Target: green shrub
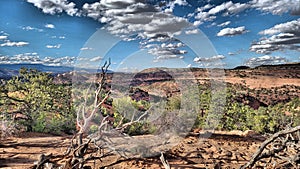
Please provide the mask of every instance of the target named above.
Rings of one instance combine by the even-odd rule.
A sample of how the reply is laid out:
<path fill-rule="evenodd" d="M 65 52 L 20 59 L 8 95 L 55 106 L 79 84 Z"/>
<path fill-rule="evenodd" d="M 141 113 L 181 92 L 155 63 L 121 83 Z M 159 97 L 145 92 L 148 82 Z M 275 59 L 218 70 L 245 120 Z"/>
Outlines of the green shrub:
<path fill-rule="evenodd" d="M 49 73 L 45 73 L 32 69 L 21 68 L 18 76 L 13 77 L 11 80 L 6 81 L 4 85 L 1 86 L 1 93 L 0 110 L 8 114 L 13 114 L 18 113 L 25 117 L 15 122 L 25 127 L 27 131 L 42 132 L 52 133 L 71 132 L 66 130 L 71 130 L 75 129 L 75 112 L 71 104 L 71 86 L 56 84 L 53 81 L 53 77 Z"/>

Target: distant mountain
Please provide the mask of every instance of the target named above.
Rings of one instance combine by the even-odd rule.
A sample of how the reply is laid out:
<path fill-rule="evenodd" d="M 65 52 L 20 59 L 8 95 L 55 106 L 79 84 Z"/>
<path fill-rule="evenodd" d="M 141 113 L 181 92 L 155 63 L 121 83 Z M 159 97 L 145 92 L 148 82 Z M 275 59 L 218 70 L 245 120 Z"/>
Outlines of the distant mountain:
<path fill-rule="evenodd" d="M 8 79 L 12 77 L 13 76 L 18 75 L 20 68 L 24 67 L 30 69 L 36 69 L 43 72 L 47 72 L 55 74 L 59 74 L 73 71 L 74 69 L 73 67 L 61 66 L 49 66 L 41 64 L 0 64 L 0 79 Z"/>
<path fill-rule="evenodd" d="M 85 68 L 77 68 L 65 66 L 51 66 L 40 64 L 0 64 L 0 79 L 9 79 L 13 76 L 14 76 L 18 75 L 20 68 L 24 67 L 30 69 L 36 69 L 42 72 L 48 72 L 54 74 L 52 75 L 57 75 L 71 72 L 75 71 L 79 71 L 79 72 L 88 74 L 90 73 L 94 74 L 95 73 L 101 73 L 101 70 L 97 69 Z M 111 73 L 114 71 L 109 70 L 106 72 Z"/>

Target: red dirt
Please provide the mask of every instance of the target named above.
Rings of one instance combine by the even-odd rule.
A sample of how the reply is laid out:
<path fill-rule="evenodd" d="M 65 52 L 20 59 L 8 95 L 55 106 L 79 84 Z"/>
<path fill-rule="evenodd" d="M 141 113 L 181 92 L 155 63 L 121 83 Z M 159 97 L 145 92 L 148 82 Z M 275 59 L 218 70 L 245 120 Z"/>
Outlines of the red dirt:
<path fill-rule="evenodd" d="M 255 138 L 248 136 L 241 136 L 240 133 L 235 134 L 222 133 L 214 134 L 209 138 L 204 138 L 198 133 L 192 133 L 192 135 L 187 137 L 170 151 L 165 153 L 165 157 L 170 164 L 171 168 L 212 168 L 217 165 L 224 167 L 237 168 L 249 160 L 251 156 L 256 150 L 262 141 L 261 139 Z M 31 133 L 23 133 L 23 136 L 19 137 L 12 137 L 2 140 L 0 144 L 0 168 L 23 169 L 31 167 L 38 158 L 41 153 L 45 154 L 62 155 L 66 150 L 70 142 L 71 138 L 70 136 L 54 136 L 45 134 Z M 158 157 L 122 160 L 116 163 L 115 163 L 119 158 L 116 154 L 102 159 L 103 162 L 97 161 L 96 164 L 97 168 L 103 165 L 110 166 L 107 168 L 124 168 L 122 169 L 131 168 L 163 168 L 163 167 Z M 93 164 L 91 164 L 92 168 L 96 168 Z"/>

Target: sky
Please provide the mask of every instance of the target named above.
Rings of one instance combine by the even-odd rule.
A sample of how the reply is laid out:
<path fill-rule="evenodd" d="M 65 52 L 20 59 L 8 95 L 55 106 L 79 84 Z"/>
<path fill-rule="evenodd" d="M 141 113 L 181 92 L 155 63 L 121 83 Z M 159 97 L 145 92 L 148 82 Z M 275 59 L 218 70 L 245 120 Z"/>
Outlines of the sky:
<path fill-rule="evenodd" d="M 266 64 L 277 64 L 299 62 L 300 40 L 300 0 L 233 0 L 229 1 L 215 0 L 170 0 L 166 1 L 146 0 L 36 0 L 0 0 L 0 64 L 34 63 L 55 66 L 66 66 L 90 68 L 94 68 L 111 58 L 111 70 L 136 71 L 151 67 L 209 67 L 232 68 L 242 65 L 253 67 Z"/>

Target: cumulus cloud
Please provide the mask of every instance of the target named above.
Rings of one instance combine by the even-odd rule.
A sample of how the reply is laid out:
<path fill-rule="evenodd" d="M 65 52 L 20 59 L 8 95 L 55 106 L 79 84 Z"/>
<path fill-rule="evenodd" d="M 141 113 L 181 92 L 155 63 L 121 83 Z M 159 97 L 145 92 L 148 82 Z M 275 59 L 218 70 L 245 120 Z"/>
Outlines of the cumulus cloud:
<path fill-rule="evenodd" d="M 55 58 L 51 57 L 40 58 L 40 56 L 35 52 L 31 53 L 24 53 L 11 56 L 0 56 L 0 63 L 3 64 L 10 64 L 25 63 L 38 64 L 42 64 L 56 66 L 60 66 L 64 65 L 67 66 L 71 66 L 73 63 L 74 65 L 75 57 L 72 57 L 68 56 Z"/>
<path fill-rule="evenodd" d="M 21 41 L 19 42 L 12 42 L 8 40 L 4 43 L 0 44 L 1 47 L 22 47 L 28 45 L 30 45 L 28 44 L 30 43 Z"/>
<path fill-rule="evenodd" d="M 300 19 L 296 20 L 294 20 L 289 22 L 278 24 L 271 28 L 262 31 L 258 34 L 265 35 L 267 36 L 262 37 L 258 42 L 254 42 L 251 44 L 250 51 L 253 51 L 259 53 L 269 54 L 273 52 L 274 51 L 282 51 L 287 49 L 289 50 L 293 50 L 300 51 Z"/>
<path fill-rule="evenodd" d="M 13 41 L 9 40 L 8 35 L 10 34 L 4 33 L 2 30 L 0 33 L 4 35 L 0 35 L 0 41 L 2 41 L 2 43 L 0 43 L 0 47 L 21 47 L 29 45 L 29 42 L 21 41 Z"/>
<path fill-rule="evenodd" d="M 197 25 L 198 23 L 198 25 L 201 24 L 206 21 L 214 21 L 212 20 L 216 19 L 216 14 L 221 13 L 222 13 L 223 16 L 233 15 L 241 12 L 250 7 L 250 4 L 246 3 L 234 3 L 231 1 L 227 1 L 229 2 L 225 2 L 217 6 L 213 6 L 209 4 L 204 6 L 205 7 L 197 8 L 197 11 L 196 9 L 197 14 L 195 15 L 196 23 L 193 24 Z"/>
<path fill-rule="evenodd" d="M 185 46 L 182 42 L 174 43 L 173 41 L 172 43 L 168 42 L 169 43 L 163 43 L 159 45 L 160 44 L 149 44 L 144 48 L 148 48 L 148 53 L 153 55 L 156 56 L 155 59 L 156 61 L 160 60 L 171 59 L 177 58 L 182 59 L 185 57 L 183 55 L 187 53 L 187 51 L 181 48 Z"/>
<path fill-rule="evenodd" d="M 189 3 L 185 0 L 173 0 L 175 1 L 170 1 L 166 6 L 164 10 L 166 12 L 171 12 L 169 13 L 173 12 L 174 9 L 176 5 L 183 6 L 189 5 L 187 4 Z"/>
<path fill-rule="evenodd" d="M 73 65 L 75 61 L 75 57 L 67 56 L 63 57 L 61 57 L 55 58 L 51 57 L 47 57 L 43 59 L 42 58 L 42 63 L 46 65 L 57 66 L 69 66 Z"/>
<path fill-rule="evenodd" d="M 289 12 L 294 15 L 300 15 L 300 0 L 253 0 L 250 2 L 251 6 L 251 7 L 255 8 L 258 10 L 268 13 L 277 14 L 275 15 L 280 15 L 284 13 Z"/>
<path fill-rule="evenodd" d="M 205 6 L 199 7 L 196 9 L 196 12 L 202 12 L 208 9 L 211 9 L 213 6 L 214 8 L 214 6 L 210 4 L 206 4 Z"/>
<path fill-rule="evenodd" d="M 99 22 L 106 23 L 104 29 L 108 30 L 112 34 L 118 36 L 122 38 L 126 41 L 131 41 L 137 39 L 141 41 L 141 48 L 146 47 L 149 52 L 154 55 L 158 58 L 166 58 L 165 56 L 170 56 L 169 58 L 174 57 L 174 53 L 178 54 L 178 51 L 183 53 L 182 49 L 171 49 L 167 47 L 163 48 L 162 46 L 158 47 L 152 44 L 150 44 L 155 42 L 158 46 L 162 43 L 168 41 L 172 41 L 174 36 L 181 34 L 184 29 L 192 27 L 192 24 L 185 18 L 175 16 L 170 13 L 166 12 L 162 10 L 157 6 L 147 4 L 140 0 L 105 0 L 89 4 L 87 3 L 83 5 L 82 9 L 82 15 L 98 20 Z M 175 0 L 167 4 L 168 7 L 173 8 L 172 6 L 179 5 L 187 5 L 187 2 L 183 0 Z M 137 35 L 134 37 L 130 36 L 132 35 Z M 187 33 L 193 33 L 192 31 Z"/>
<path fill-rule="evenodd" d="M 207 57 L 195 57 L 193 61 L 197 63 L 206 62 L 215 62 L 220 60 L 225 59 L 225 56 L 221 55 L 215 55 L 217 56 Z"/>
<path fill-rule="evenodd" d="M 194 24 L 198 26 L 199 25 L 207 21 L 212 21 L 216 19 L 216 14 L 220 14 L 223 16 L 227 16 L 237 14 L 250 8 L 253 8 L 266 13 L 271 13 L 275 15 L 280 15 L 284 13 L 290 12 L 290 14 L 295 15 L 300 15 L 300 0 L 251 0 L 250 2 L 246 3 L 234 3 L 231 1 L 223 2 L 222 4 L 215 6 L 210 4 L 206 4 L 205 6 L 197 8 L 195 11 L 196 14 L 192 16 L 194 16 L 196 20 Z"/>
<path fill-rule="evenodd" d="M 254 58 L 250 58 L 245 64 L 245 65 L 253 67 L 263 65 L 270 65 L 286 63 L 287 61 L 287 59 L 283 57 L 277 56 L 272 56 L 267 55 L 263 56 Z"/>
<path fill-rule="evenodd" d="M 245 26 L 240 26 L 242 27 L 230 28 L 225 28 L 221 30 L 217 33 L 217 36 L 232 36 L 244 34 L 244 33 L 248 32 L 245 28 Z"/>
<path fill-rule="evenodd" d="M 56 44 L 58 45 L 46 45 L 46 48 L 53 49 L 59 49 L 61 46 L 61 44 Z"/>
<path fill-rule="evenodd" d="M 198 26 L 205 22 L 215 20 L 217 14 L 222 14 L 220 15 L 225 16 L 234 15 L 251 8 L 267 13 L 271 13 L 274 15 L 280 15 L 284 13 L 290 12 L 291 15 L 300 15 L 300 0 L 251 0 L 250 2 L 244 3 L 234 3 L 231 1 L 223 2 L 222 4 L 216 5 L 207 4 L 203 6 L 198 8 L 195 10 L 195 14 L 189 16 L 194 16 L 195 20 L 193 25 Z"/>
<path fill-rule="evenodd" d="M 259 33 L 259 34 L 266 35 L 272 35 L 282 32 L 295 34 L 299 34 L 300 32 L 300 19 L 296 20 L 294 20 L 289 22 L 278 24 L 271 28 L 264 30 L 260 32 Z"/>
<path fill-rule="evenodd" d="M 130 14 L 135 14 L 145 12 L 154 12 L 158 11 L 158 9 L 150 5 L 143 3 L 138 0 L 125 0 L 123 1 L 119 0 L 105 0 L 97 2 L 91 4 L 85 3 L 82 8 L 82 14 L 86 16 L 91 17 L 101 22 L 107 23 L 108 22 L 114 19 L 117 19 L 114 17 L 118 16 L 122 16 Z"/>
<path fill-rule="evenodd" d="M 192 34 L 198 34 L 199 32 L 199 30 L 198 29 L 194 29 L 192 30 L 186 30 L 185 33 L 189 35 Z"/>
<path fill-rule="evenodd" d="M 170 14 L 158 13 L 140 13 L 140 14 L 121 16 L 116 18 L 107 24 L 106 29 L 116 35 L 121 36 L 133 34 L 138 34 L 140 38 L 146 39 L 154 37 L 158 34 L 163 34 L 172 37 L 176 35 L 181 33 L 182 29 L 189 27 L 190 23 L 184 18 L 174 16 Z"/>
<path fill-rule="evenodd" d="M 72 2 L 68 2 L 67 0 L 27 0 L 27 2 L 34 4 L 34 6 L 38 7 L 40 9 L 45 13 L 53 15 L 57 13 L 60 13 L 65 12 L 69 15 L 72 16 L 78 14 L 78 9 L 75 8 L 75 6 L 76 4 Z"/>
<path fill-rule="evenodd" d="M 38 54 L 37 56 L 37 53 L 25 53 L 23 54 L 19 54 L 12 56 L 0 56 L 0 63 L 12 64 L 15 63 L 40 63 L 41 59 L 40 61 Z"/>
<path fill-rule="evenodd" d="M 195 57 L 193 61 L 199 65 L 200 66 L 209 67 L 213 68 L 211 67 L 221 67 L 227 65 L 221 60 L 225 59 L 225 56 L 221 55 L 215 55 L 217 56 L 207 57 Z"/>
<path fill-rule="evenodd" d="M 46 24 L 45 27 L 50 29 L 54 29 L 55 27 L 55 25 L 51 24 Z"/>

